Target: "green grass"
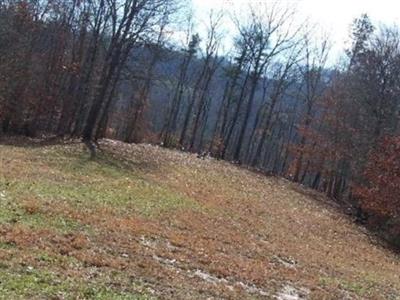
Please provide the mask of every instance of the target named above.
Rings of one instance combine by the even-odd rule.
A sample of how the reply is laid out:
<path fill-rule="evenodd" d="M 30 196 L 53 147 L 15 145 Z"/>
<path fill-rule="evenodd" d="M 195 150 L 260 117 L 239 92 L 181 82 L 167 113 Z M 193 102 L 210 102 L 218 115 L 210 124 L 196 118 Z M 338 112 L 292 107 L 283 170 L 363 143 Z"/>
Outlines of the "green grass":
<path fill-rule="evenodd" d="M 28 267 L 17 272 L 0 269 L 0 299 L 50 299 L 54 298 L 59 299 L 117 299 L 154 299 L 150 296 L 142 295 L 131 292 L 119 292 L 107 287 L 90 284 L 62 277 L 55 273 L 41 270 L 36 270 Z"/>
<path fill-rule="evenodd" d="M 35 230 L 46 229 L 61 234 L 81 232 L 88 236 L 93 235 L 93 230 L 89 225 L 81 223 L 65 214 L 56 214 L 47 212 L 48 206 L 56 207 L 62 204 L 80 211 L 85 210 L 89 212 L 103 207 L 111 210 L 121 216 L 137 214 L 147 218 L 156 218 L 164 213 L 181 209 L 200 209 L 199 205 L 193 200 L 162 185 L 145 178 L 141 170 L 124 161 L 111 157 L 101 152 L 95 160 L 89 160 L 86 151 L 79 147 L 65 147 L 57 146 L 41 148 L 25 148 L 0 145 L 0 213 L 0 224 L 12 226 L 16 224 Z M 78 299 L 154 299 L 144 288 L 134 282 L 129 283 L 133 290 L 140 290 L 138 293 L 114 289 L 107 286 L 107 282 L 97 282 L 65 277 L 58 270 L 54 272 L 50 270 L 63 265 L 68 265 L 68 261 L 74 261 L 73 257 L 55 255 L 39 249 L 33 249 L 30 254 L 35 253 L 39 268 L 30 269 L 21 266 L 20 262 L 12 260 L 8 263 L 0 263 L 0 299 L 49 299 L 53 298 Z M 0 241 L 0 250 L 18 253 L 18 246 Z M 29 212 L 25 206 L 31 202 L 38 206 Z"/>
<path fill-rule="evenodd" d="M 139 171 L 109 157 L 101 152 L 95 161 L 88 160 L 87 155 L 84 151 L 73 151 L 69 152 L 56 147 L 49 149 L 34 149 L 30 151 L 34 155 L 30 159 L 34 162 L 24 170 L 24 174 L 13 173 L 0 179 L 0 189 L 6 192 L 9 201 L 14 202 L 24 198 L 35 198 L 45 201 L 68 201 L 69 205 L 80 208 L 94 208 L 105 207 L 114 209 L 121 213 L 135 212 L 149 217 L 158 215 L 172 210 L 192 208 L 199 209 L 198 205 L 195 201 L 160 184 L 143 179 Z M 0 219 L 5 219 L 8 212 L 0 211 Z M 13 151 L 24 151 L 21 149 L 13 149 Z"/>
<path fill-rule="evenodd" d="M 354 293 L 358 296 L 363 297 L 368 296 L 370 290 L 373 289 L 376 284 L 375 282 L 371 281 L 368 280 L 368 278 L 364 278 L 361 282 L 354 281 L 350 281 L 342 279 L 326 277 L 321 277 L 320 279 L 320 283 L 321 285 L 326 287 L 328 286 L 338 288 L 342 290 L 345 290 Z"/>
<path fill-rule="evenodd" d="M 262 290 L 277 292 L 289 282 L 295 287 L 310 289 L 310 299 L 328 299 L 332 295 L 377 299 L 398 299 L 398 259 L 385 250 L 371 243 L 358 229 L 340 214 L 319 204 L 309 197 L 292 189 L 291 184 L 275 179 L 268 179 L 224 163 L 208 160 L 195 160 L 193 156 L 144 145 L 128 145 L 104 141 L 104 151 L 99 151 L 96 160 L 90 160 L 88 153 L 82 144 L 38 146 L 33 143 L 23 146 L 0 145 L 0 299 L 153 299 L 155 295 L 182 299 L 215 298 L 256 299 L 252 294 L 241 289 L 237 282 L 253 283 Z M 210 284 L 192 274 L 194 270 L 200 270 L 228 280 L 235 290 L 222 290 L 224 284 Z M 273 257 L 294 257 L 297 263 L 292 269 Z"/>
<path fill-rule="evenodd" d="M 48 215 L 39 211 L 32 213 L 27 213 L 23 207 L 23 203 L 19 202 L 19 200 L 16 196 L 13 200 L 3 201 L 0 204 L 0 223 L 5 224 L 20 224 L 28 227 L 34 229 L 49 229 L 63 234 L 75 231 L 84 232 L 88 232 L 90 229 L 90 227 L 77 221 L 67 217 L 63 215 Z"/>

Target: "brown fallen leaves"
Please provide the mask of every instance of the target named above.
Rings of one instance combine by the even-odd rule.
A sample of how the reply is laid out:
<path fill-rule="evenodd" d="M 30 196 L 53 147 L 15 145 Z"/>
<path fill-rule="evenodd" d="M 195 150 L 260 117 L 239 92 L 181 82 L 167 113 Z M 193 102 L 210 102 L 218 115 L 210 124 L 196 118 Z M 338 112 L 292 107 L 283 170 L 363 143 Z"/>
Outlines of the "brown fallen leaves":
<path fill-rule="evenodd" d="M 265 177 L 223 162 L 207 159 L 203 160 L 191 155 L 147 145 L 130 145 L 113 141 L 106 140 L 101 142 L 102 150 L 118 161 L 118 165 L 126 169 L 126 177 L 132 172 L 150 184 L 162 184 L 195 200 L 200 206 L 195 208 L 185 208 L 164 212 L 155 216 L 143 216 L 138 213 L 120 214 L 121 210 L 110 207 L 76 207 L 68 204 L 68 199 L 45 203 L 35 198 L 24 200 L 21 207 L 29 214 L 41 213 L 47 216 L 58 216 L 73 220 L 89 230 L 65 233 L 31 228 L 17 224 L 0 226 L 0 242 L 17 246 L 14 254 L 27 253 L 28 249 L 35 248 L 54 254 L 72 258 L 81 264 L 75 269 L 64 271 L 73 276 L 85 278 L 93 276 L 93 267 L 99 275 L 119 273 L 120 278 L 107 282 L 120 290 L 129 290 L 131 278 L 139 279 L 159 297 L 165 299 L 250 299 L 257 298 L 264 299 L 296 292 L 315 299 L 341 299 L 345 297 L 379 299 L 400 298 L 399 258 L 379 245 L 373 244 L 365 233 L 326 201 L 283 180 Z M 0 253 L 6 257 L 8 252 Z"/>

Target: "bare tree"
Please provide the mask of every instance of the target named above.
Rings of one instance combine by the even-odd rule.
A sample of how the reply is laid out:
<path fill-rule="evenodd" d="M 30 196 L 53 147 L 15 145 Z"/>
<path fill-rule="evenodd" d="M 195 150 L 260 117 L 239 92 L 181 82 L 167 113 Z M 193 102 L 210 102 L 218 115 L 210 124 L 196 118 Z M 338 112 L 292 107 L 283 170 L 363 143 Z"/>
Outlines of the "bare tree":
<path fill-rule="evenodd" d="M 326 86 L 324 83 L 325 78 L 324 73 L 329 50 L 329 46 L 327 40 L 324 40 L 316 44 L 311 41 L 309 36 L 305 36 L 305 54 L 304 63 L 299 64 L 299 68 L 302 78 L 302 83 L 299 95 L 300 99 L 299 100 L 304 102 L 304 111 L 302 114 L 302 131 L 299 143 L 298 144 L 298 153 L 295 164 L 295 168 L 293 178 L 296 182 L 300 180 L 300 173 L 303 166 L 304 150 L 307 140 L 307 134 L 305 134 L 310 128 L 313 120 L 316 101 L 321 97 Z"/>
<path fill-rule="evenodd" d="M 147 34 L 151 31 L 158 22 L 161 14 L 162 17 L 165 10 L 165 6 L 172 4 L 167 0 L 143 0 L 139 1 L 129 0 L 121 2 L 116 0 L 107 2 L 107 9 L 110 15 L 109 30 L 110 35 L 103 66 L 100 72 L 100 78 L 98 82 L 98 88 L 93 100 L 93 104 L 90 109 L 82 135 L 85 142 L 89 143 L 97 136 L 97 132 L 99 125 L 106 116 L 111 103 L 118 82 L 119 82 L 122 70 L 133 47 Z"/>
<path fill-rule="evenodd" d="M 188 23 L 186 33 L 186 43 L 184 51 L 184 57 L 179 68 L 179 75 L 175 87 L 167 118 L 162 133 L 164 145 L 168 146 L 172 144 L 176 144 L 173 140 L 176 130 L 178 118 L 180 112 L 185 91 L 189 82 L 188 83 L 189 72 L 189 68 L 192 62 L 195 57 L 199 47 L 200 39 L 199 35 L 193 33 L 193 22 L 192 17 L 193 16 L 189 15 L 187 22 Z"/>
<path fill-rule="evenodd" d="M 220 26 L 223 16 L 221 12 L 216 14 L 211 10 L 209 17 L 209 25 L 204 54 L 202 58 L 203 61 L 202 66 L 195 84 L 184 119 L 183 127 L 180 138 L 180 144 L 183 145 L 189 126 L 192 115 L 194 115 L 194 118 L 190 137 L 189 149 L 193 150 L 202 117 L 206 116 L 207 102 L 208 98 L 207 95 L 211 81 L 217 69 L 222 61 L 222 59 L 218 57 L 218 51 L 221 41 L 221 35 L 218 31 L 218 27 Z"/>
<path fill-rule="evenodd" d="M 266 104 L 266 106 L 261 106 L 259 112 L 262 116 L 259 124 L 256 122 L 255 126 L 260 125 L 261 129 L 261 135 L 259 140 L 254 142 L 257 146 L 253 155 L 249 149 L 249 157 L 253 156 L 250 160 L 250 164 L 254 166 L 258 165 L 267 136 L 270 131 L 273 114 L 275 108 L 278 102 L 284 97 L 287 90 L 295 81 L 296 77 L 291 74 L 292 69 L 299 59 L 301 49 L 294 48 L 284 64 L 279 64 L 275 69 L 273 77 L 270 79 L 274 82 L 271 83 L 272 87 L 269 96 L 269 100 Z M 255 137 L 253 133 L 250 139 L 250 145 Z"/>
<path fill-rule="evenodd" d="M 294 30 L 289 25 L 294 14 L 293 10 L 286 8 L 281 8 L 276 1 L 271 7 L 266 6 L 266 11 L 256 14 L 256 10 L 252 8 L 250 17 L 249 24 L 244 26 L 238 24 L 240 35 L 242 42 L 248 50 L 248 61 L 250 74 L 249 83 L 249 93 L 244 110 L 244 114 L 242 122 L 238 125 L 238 137 L 235 149 L 233 155 L 233 160 L 240 161 L 241 152 L 244 142 L 245 133 L 249 125 L 249 119 L 253 106 L 257 90 L 259 86 L 259 81 L 262 75 L 274 58 L 280 54 L 293 46 L 293 40 L 300 29 Z"/>

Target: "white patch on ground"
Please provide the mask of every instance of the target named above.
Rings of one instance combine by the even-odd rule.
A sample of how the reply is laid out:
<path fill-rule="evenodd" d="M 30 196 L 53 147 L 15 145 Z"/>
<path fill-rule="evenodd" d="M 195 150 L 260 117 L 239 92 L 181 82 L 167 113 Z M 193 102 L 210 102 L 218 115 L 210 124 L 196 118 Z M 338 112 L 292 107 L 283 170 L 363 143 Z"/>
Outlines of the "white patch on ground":
<path fill-rule="evenodd" d="M 243 289 L 248 293 L 253 294 L 258 294 L 262 296 L 267 296 L 270 294 L 254 285 L 252 285 L 246 284 L 240 281 L 237 281 L 231 282 L 224 278 L 219 278 L 202 270 L 197 269 L 193 274 L 194 276 L 198 277 L 207 282 L 214 284 L 222 284 L 226 286 L 229 290 L 233 291 L 235 286 L 239 287 Z"/>
<path fill-rule="evenodd" d="M 290 257 L 276 256 L 277 255 L 273 256 L 273 260 L 287 268 L 291 268 L 292 269 L 296 268 L 297 264 L 297 262 L 292 258 Z"/>
<path fill-rule="evenodd" d="M 267 296 L 270 294 L 265 291 L 259 288 L 254 285 L 249 285 L 242 282 L 237 283 L 249 293 L 252 294 L 260 294 L 262 296 Z"/>
<path fill-rule="evenodd" d="M 6 195 L 5 191 L 0 191 L 0 200 L 6 200 Z"/>
<path fill-rule="evenodd" d="M 179 248 L 171 244 L 169 240 L 166 241 L 166 246 L 170 251 L 175 252 L 179 250 Z"/>
<path fill-rule="evenodd" d="M 299 289 L 294 287 L 290 285 L 285 285 L 278 294 L 275 298 L 275 299 L 282 300 L 294 300 L 307 299 L 308 293 L 309 295 L 309 290 L 304 288 Z"/>
<path fill-rule="evenodd" d="M 222 284 L 226 287 L 231 291 L 235 290 L 233 286 L 229 284 L 228 280 L 227 280 L 223 278 L 219 278 L 208 273 L 204 271 L 198 269 L 192 274 L 197 277 L 198 277 L 203 280 L 210 283 L 215 284 Z"/>
<path fill-rule="evenodd" d="M 157 241 L 153 239 L 149 239 L 144 236 L 141 236 L 140 239 L 140 244 L 148 248 L 155 249 L 157 246 Z"/>
<path fill-rule="evenodd" d="M 212 283 L 222 283 L 227 284 L 228 282 L 227 280 L 223 278 L 219 278 L 208 273 L 204 271 L 197 269 L 193 274 L 198 277 L 205 281 Z"/>
<path fill-rule="evenodd" d="M 168 265 L 175 267 L 177 267 L 176 264 L 177 261 L 175 259 L 171 259 L 165 258 L 155 255 L 153 255 L 153 259 L 154 259 L 163 264 Z"/>
<path fill-rule="evenodd" d="M 208 283 L 216 285 L 219 284 L 224 286 L 231 291 L 234 291 L 235 287 L 245 290 L 248 294 L 257 294 L 264 297 L 269 296 L 269 293 L 258 287 L 254 285 L 247 284 L 240 281 L 236 281 L 218 277 L 200 269 L 190 270 L 192 269 L 187 269 L 181 266 L 181 262 L 174 259 L 159 256 L 153 253 L 152 258 L 161 264 L 173 269 L 178 273 L 186 273 L 190 277 L 196 277 Z M 140 243 L 151 251 L 158 247 L 160 243 L 159 241 L 142 236 L 140 239 Z M 175 250 L 176 252 L 177 247 L 173 246 L 168 240 L 164 245 L 170 250 Z"/>

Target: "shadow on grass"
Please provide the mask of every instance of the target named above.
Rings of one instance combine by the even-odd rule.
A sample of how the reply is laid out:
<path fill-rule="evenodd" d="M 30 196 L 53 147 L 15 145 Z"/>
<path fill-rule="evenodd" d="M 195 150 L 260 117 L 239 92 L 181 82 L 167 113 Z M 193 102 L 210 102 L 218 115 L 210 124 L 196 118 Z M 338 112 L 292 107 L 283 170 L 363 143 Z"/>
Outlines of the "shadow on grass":
<path fill-rule="evenodd" d="M 123 170 L 129 172 L 141 171 L 146 172 L 160 171 L 160 166 L 155 162 L 135 161 L 131 159 L 123 157 L 117 157 L 113 152 L 109 150 L 105 147 L 101 147 L 101 148 L 97 150 L 97 153 L 94 159 L 90 159 L 90 157 L 88 157 L 84 160 L 88 163 L 94 161 L 111 168 L 119 170 Z"/>
<path fill-rule="evenodd" d="M 78 164 L 82 167 L 92 162 L 96 162 L 105 167 L 109 167 L 121 171 L 133 172 L 138 170 L 146 172 L 156 171 L 160 169 L 160 166 L 155 162 L 136 161 L 131 158 L 121 155 L 117 156 L 113 151 L 109 149 L 104 145 L 96 144 L 96 155 L 92 157 L 87 147 L 80 139 L 66 138 L 55 136 L 46 136 L 39 138 L 30 138 L 25 136 L 11 135 L 0 135 L 0 145 L 24 148 L 40 148 L 50 146 L 74 146 L 84 148 L 83 152 L 76 154 L 66 151 L 64 155 L 72 157 L 75 156 Z"/>
<path fill-rule="evenodd" d="M 81 143 L 79 139 L 64 138 L 57 136 L 47 136 L 35 138 L 31 138 L 26 136 L 16 135 L 0 135 L 0 145 L 29 148 L 38 148 L 46 146 L 60 145 L 64 145 L 79 144 Z"/>

